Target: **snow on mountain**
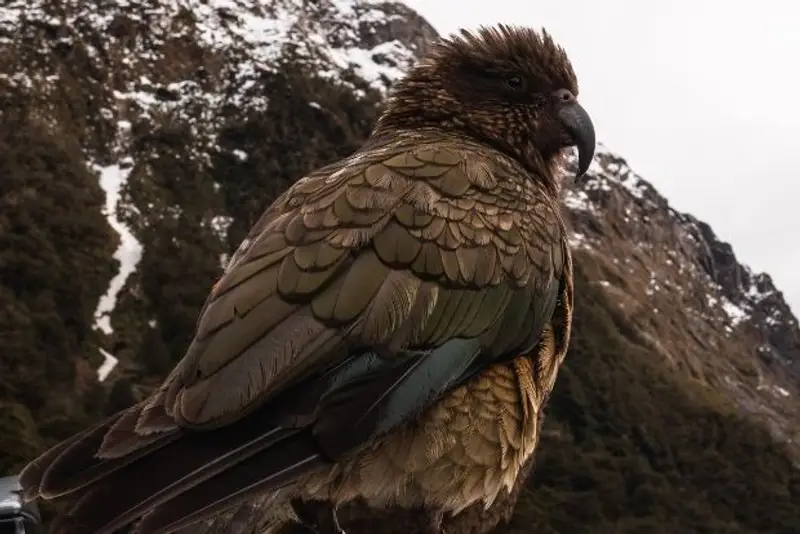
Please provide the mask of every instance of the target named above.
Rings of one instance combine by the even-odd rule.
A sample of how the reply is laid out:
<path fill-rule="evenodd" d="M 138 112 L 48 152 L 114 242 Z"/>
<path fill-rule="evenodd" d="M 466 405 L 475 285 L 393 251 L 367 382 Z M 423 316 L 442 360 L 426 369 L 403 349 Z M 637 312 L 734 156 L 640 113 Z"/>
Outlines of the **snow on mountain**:
<path fill-rule="evenodd" d="M 111 372 L 116 366 L 118 362 L 118 359 L 110 353 L 104 349 L 100 348 L 99 350 L 104 358 L 103 362 L 97 370 L 97 377 L 100 382 L 102 382 L 106 380 Z"/>
<path fill-rule="evenodd" d="M 98 167 L 97 170 L 100 174 L 100 183 L 106 194 L 106 211 L 109 223 L 120 236 L 120 244 L 114 256 L 120 263 L 119 273 L 111 280 L 107 293 L 100 299 L 95 315 L 97 321 L 96 326 L 105 333 L 109 334 L 113 332 L 108 315 L 114 308 L 118 294 L 122 289 L 126 279 L 135 269 L 141 257 L 142 246 L 125 225 L 119 221 L 116 215 L 116 208 L 120 195 L 120 190 L 126 181 L 130 168 L 123 168 L 118 164 L 105 167 Z"/>

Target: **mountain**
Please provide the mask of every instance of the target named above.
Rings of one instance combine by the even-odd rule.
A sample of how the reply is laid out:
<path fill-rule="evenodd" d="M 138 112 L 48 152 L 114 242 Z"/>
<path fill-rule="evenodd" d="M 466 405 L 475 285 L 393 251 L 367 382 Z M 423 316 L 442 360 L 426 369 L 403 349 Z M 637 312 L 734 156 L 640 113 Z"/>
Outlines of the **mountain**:
<path fill-rule="evenodd" d="M 289 184 L 309 170 L 352 152 L 368 135 L 387 89 L 418 56 L 437 31 L 402 3 L 346 0 L 103 0 L 6 0 L 0 8 L 0 401 L 0 473 L 13 472 L 49 444 L 144 396 L 181 356 L 192 335 L 197 313 L 225 262 L 261 211 Z M 483 532 L 510 518 L 500 532 L 574 533 L 637 532 L 787 533 L 800 531 L 800 403 L 800 328 L 770 276 L 751 272 L 707 224 L 676 210 L 619 156 L 601 144 L 588 176 L 566 182 L 563 190 L 575 251 L 577 295 L 574 340 L 551 399 L 542 442 L 529 483 L 488 511 L 472 508 L 448 527 L 448 534 Z M 408 524 L 387 514 L 349 510 L 355 531 L 408 531 Z"/>
<path fill-rule="evenodd" d="M 800 331 L 797 320 L 768 274 L 756 273 L 738 261 L 730 244 L 720 240 L 709 225 L 688 214 L 675 211 L 653 186 L 634 172 L 622 157 L 600 145 L 586 179 L 564 190 L 573 225 L 572 241 L 578 259 L 592 283 L 598 285 L 635 333 L 639 344 L 661 357 L 669 367 L 721 395 L 768 426 L 775 440 L 789 445 L 800 453 L 800 403 Z"/>

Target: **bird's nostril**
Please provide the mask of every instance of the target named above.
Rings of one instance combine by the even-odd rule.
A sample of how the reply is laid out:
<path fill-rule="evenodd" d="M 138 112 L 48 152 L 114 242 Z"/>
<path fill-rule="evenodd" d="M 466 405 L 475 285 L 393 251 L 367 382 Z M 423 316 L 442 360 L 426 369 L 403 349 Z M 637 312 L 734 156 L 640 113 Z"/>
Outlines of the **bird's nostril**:
<path fill-rule="evenodd" d="M 572 102 L 576 100 L 573 94 L 569 90 L 565 89 L 561 89 L 556 91 L 554 95 L 556 99 L 562 103 L 568 103 Z"/>

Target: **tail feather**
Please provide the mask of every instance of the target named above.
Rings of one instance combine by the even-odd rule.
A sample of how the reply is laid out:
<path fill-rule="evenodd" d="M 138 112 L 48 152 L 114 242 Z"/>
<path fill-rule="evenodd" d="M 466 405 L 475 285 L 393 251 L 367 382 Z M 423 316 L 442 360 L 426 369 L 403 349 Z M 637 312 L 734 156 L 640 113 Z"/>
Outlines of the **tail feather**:
<path fill-rule="evenodd" d="M 133 534 L 164 534 L 182 529 L 206 518 L 223 512 L 258 495 L 285 487 L 296 481 L 298 477 L 317 467 L 327 464 L 309 433 L 304 432 L 282 442 L 269 449 L 258 453 L 240 462 L 156 507 L 143 517 Z"/>
<path fill-rule="evenodd" d="M 178 434 L 180 429 L 173 423 L 167 427 L 163 426 L 153 427 L 145 425 L 154 417 L 154 409 L 149 409 L 147 405 L 140 404 L 135 407 L 124 412 L 105 433 L 101 443 L 95 454 L 97 458 L 112 460 L 133 454 L 145 447 L 162 440 L 170 434 Z M 155 410 L 166 417 L 163 404 Z"/>
<path fill-rule="evenodd" d="M 59 443 L 31 462 L 25 467 L 20 475 L 20 480 L 26 500 L 32 500 L 38 497 L 49 499 L 57 498 L 81 488 L 114 469 L 120 462 L 113 463 L 103 462 L 96 457 L 97 446 L 108 432 L 127 412 L 118 413 L 99 423 Z"/>
<path fill-rule="evenodd" d="M 45 474 L 48 469 L 57 459 L 65 451 L 85 435 L 95 429 L 90 428 L 80 433 L 78 433 L 54 446 L 27 465 L 20 474 L 20 483 L 23 489 L 23 498 L 27 501 L 31 501 L 42 495 L 42 482 Z"/>
<path fill-rule="evenodd" d="M 85 489 L 83 494 L 71 507 L 68 513 L 70 520 L 64 527 L 53 528 L 52 534 L 73 534 L 91 532 L 99 534 L 111 534 L 117 529 L 131 523 L 148 510 L 170 500 L 254 454 L 294 434 L 298 430 L 275 427 L 265 427 L 257 423 L 212 433 L 204 432 L 202 436 L 188 433 L 172 443 L 148 452 L 136 461 L 114 471 Z"/>
<path fill-rule="evenodd" d="M 110 433 L 122 426 L 121 423 L 135 423 L 139 407 L 137 406 L 119 414 L 87 432 L 54 455 L 49 464 L 39 464 L 45 466 L 39 482 L 39 492 L 41 496 L 48 499 L 57 498 L 88 486 L 114 473 L 142 457 L 169 444 L 181 436 L 179 432 L 161 434 L 137 435 L 130 431 L 126 432 L 125 439 L 128 443 L 128 455 L 105 458 L 97 454 L 109 438 Z"/>

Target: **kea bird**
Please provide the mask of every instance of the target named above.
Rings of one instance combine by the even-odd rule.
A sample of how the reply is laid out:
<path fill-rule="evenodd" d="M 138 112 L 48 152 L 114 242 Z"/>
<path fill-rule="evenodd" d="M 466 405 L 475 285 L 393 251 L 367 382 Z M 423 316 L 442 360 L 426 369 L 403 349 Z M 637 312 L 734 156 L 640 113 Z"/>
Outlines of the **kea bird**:
<path fill-rule="evenodd" d="M 301 520 L 303 503 L 331 502 L 333 530 L 337 529 L 336 508 L 355 500 L 372 506 L 422 510 L 430 520 L 430 533 L 440 533 L 443 514 L 456 514 L 473 504 L 487 506 L 512 486 L 537 444 L 542 412 L 569 344 L 573 297 L 572 262 L 558 200 L 559 181 L 570 147 L 578 148 L 578 176 L 586 172 L 596 147 L 592 120 L 577 101 L 578 83 L 567 54 L 544 30 L 502 25 L 460 32 L 433 43 L 425 57 L 397 82 L 370 136 L 355 154 L 305 175 L 268 207 L 234 255 L 201 309 L 193 340 L 180 362 L 148 398 L 51 448 L 24 468 L 21 478 L 25 498 L 61 502 L 51 534 L 202 532 L 203 525 L 254 500 L 264 503 L 267 526 Z"/>

